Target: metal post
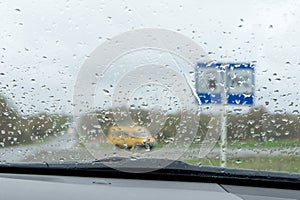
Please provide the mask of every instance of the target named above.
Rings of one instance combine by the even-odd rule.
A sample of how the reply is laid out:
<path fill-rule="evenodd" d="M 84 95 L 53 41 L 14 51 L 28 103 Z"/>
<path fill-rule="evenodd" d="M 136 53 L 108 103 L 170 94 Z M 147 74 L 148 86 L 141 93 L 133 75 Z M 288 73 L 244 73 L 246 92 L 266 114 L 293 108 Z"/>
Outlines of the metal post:
<path fill-rule="evenodd" d="M 227 103 L 226 90 L 227 68 L 225 68 L 224 73 L 224 79 L 222 90 L 222 104 L 223 108 L 221 116 L 221 121 L 222 125 L 221 134 L 221 150 L 220 155 L 221 167 L 226 167 L 227 163 L 227 156 L 226 158 L 227 150 Z"/>
<path fill-rule="evenodd" d="M 226 158 L 227 150 L 227 119 L 226 106 L 224 103 L 223 108 L 222 117 L 221 121 L 222 120 L 221 124 L 222 122 L 221 144 L 221 152 L 220 156 L 221 162 L 221 167 L 226 167 L 227 163 L 227 156 Z"/>

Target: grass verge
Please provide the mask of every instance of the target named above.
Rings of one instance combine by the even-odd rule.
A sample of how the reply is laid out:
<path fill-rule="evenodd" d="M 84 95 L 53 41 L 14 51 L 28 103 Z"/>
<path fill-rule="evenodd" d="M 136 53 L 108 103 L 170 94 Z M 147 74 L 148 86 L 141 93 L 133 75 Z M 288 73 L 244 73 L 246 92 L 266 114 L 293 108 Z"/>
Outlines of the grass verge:
<path fill-rule="evenodd" d="M 227 163 L 227 167 L 230 168 L 235 168 L 246 169 L 257 170 L 278 171 L 300 173 L 300 156 L 288 156 L 284 157 L 268 157 L 270 158 L 263 157 L 241 158 L 234 158 L 228 159 Z M 182 160 L 185 162 L 190 163 L 188 164 L 207 166 L 220 166 L 220 160 L 218 159 L 205 158 L 201 159 L 192 159 Z"/>

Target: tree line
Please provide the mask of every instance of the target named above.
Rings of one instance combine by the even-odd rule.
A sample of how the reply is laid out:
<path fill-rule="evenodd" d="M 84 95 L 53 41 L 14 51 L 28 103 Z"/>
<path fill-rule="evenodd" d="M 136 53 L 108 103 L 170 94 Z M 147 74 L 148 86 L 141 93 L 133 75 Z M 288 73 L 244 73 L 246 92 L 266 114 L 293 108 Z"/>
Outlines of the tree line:
<path fill-rule="evenodd" d="M 258 141 L 269 141 L 277 139 L 300 139 L 300 124 L 299 115 L 284 113 L 276 114 L 268 112 L 265 107 L 253 107 L 248 112 L 238 113 L 234 113 L 232 112 L 227 114 L 227 135 L 229 141 L 247 141 L 251 140 Z M 88 113 L 81 117 L 80 127 L 80 131 L 84 132 L 90 136 L 97 136 L 97 134 L 107 134 L 108 128 L 111 126 L 117 125 L 114 115 L 116 111 L 112 110 L 100 110 Z M 179 113 L 175 114 L 167 114 L 162 129 L 155 135 L 160 142 L 169 137 L 175 137 L 176 131 L 180 123 L 181 117 L 186 113 Z M 149 111 L 145 110 L 130 110 L 129 115 L 135 124 L 141 126 L 148 126 L 151 121 L 149 117 Z M 203 139 L 208 130 L 210 120 L 214 117 L 221 117 L 211 114 L 200 114 L 198 130 L 196 136 Z M 159 116 L 156 120 L 160 120 Z M 126 119 L 123 125 L 126 124 Z M 124 112 L 122 111 L 117 111 L 118 112 Z M 119 113 L 120 116 L 123 115 Z"/>
<path fill-rule="evenodd" d="M 2 96 L 0 96 L 0 148 L 10 146 L 30 143 L 43 140 L 52 135 L 58 134 L 67 129 L 68 125 L 69 118 L 66 116 L 54 114 L 48 115 L 50 114 L 42 113 L 32 116 L 23 116 L 18 113 L 15 109 L 8 105 L 7 100 Z"/>
<path fill-rule="evenodd" d="M 300 139 L 300 124 L 299 115 L 287 113 L 271 113 L 266 110 L 266 107 L 252 107 L 248 112 L 236 113 L 232 112 L 227 114 L 227 133 L 229 141 L 245 141 L 249 140 L 260 141 L 266 141 L 278 139 Z M 50 136 L 54 136 L 66 130 L 72 121 L 72 117 L 63 115 L 42 113 L 31 116 L 22 116 L 15 109 L 8 105 L 7 99 L 0 95 L 0 148 L 14 145 L 25 144 L 43 140 Z M 129 111 L 130 117 L 136 125 L 147 127 L 153 120 L 162 124 L 162 128 L 155 136 L 159 142 L 171 137 L 175 137 L 183 115 L 189 114 L 187 113 L 177 113 L 169 114 L 165 113 L 162 120 L 162 113 L 156 114 L 151 113 L 154 118 L 150 118 L 150 111 L 140 109 Z M 109 110 L 103 109 L 84 114 L 80 118 L 79 126 L 77 131 L 90 137 L 96 137 L 102 134 L 107 134 L 109 127 L 117 125 L 114 115 L 118 114 L 121 116 L 125 114 L 124 108 Z M 208 130 L 210 120 L 215 116 L 212 114 L 200 114 L 199 126 L 196 135 L 199 141 L 203 139 Z M 126 120 L 122 122 L 126 125 Z"/>

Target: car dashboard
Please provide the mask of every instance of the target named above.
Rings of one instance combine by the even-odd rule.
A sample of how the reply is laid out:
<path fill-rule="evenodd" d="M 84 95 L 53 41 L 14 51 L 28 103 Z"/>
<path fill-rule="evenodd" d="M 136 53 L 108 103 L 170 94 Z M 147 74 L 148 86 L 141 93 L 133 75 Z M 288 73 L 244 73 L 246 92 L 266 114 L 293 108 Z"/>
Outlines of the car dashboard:
<path fill-rule="evenodd" d="M 300 195 L 300 191 L 296 190 L 269 188 L 243 186 L 219 184 L 215 183 L 188 182 L 174 181 L 144 180 L 121 179 L 115 178 L 98 178 L 86 177 L 64 176 L 33 175 L 27 174 L 27 175 L 4 173 L 0 175 L 1 198 L 6 200 L 21 199 L 42 200 L 65 199 L 79 200 L 86 199 L 137 199 L 150 200 L 170 199 L 174 200 L 185 199 L 203 199 L 207 200 L 211 199 L 234 200 L 234 199 L 255 200 L 267 200 L 272 199 L 276 200 L 293 199 L 299 199 Z"/>

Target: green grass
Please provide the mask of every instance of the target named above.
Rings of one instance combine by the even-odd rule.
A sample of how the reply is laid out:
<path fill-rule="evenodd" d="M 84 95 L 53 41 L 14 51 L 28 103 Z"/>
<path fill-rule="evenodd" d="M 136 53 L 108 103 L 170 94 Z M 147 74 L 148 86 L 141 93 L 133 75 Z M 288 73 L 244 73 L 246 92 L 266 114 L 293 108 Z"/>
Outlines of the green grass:
<path fill-rule="evenodd" d="M 287 148 L 300 147 L 300 139 L 275 139 L 277 140 L 269 141 L 259 141 L 255 140 L 239 141 L 228 141 L 228 143 L 227 147 L 230 148 L 236 149 L 237 148 L 267 148 L 271 147 L 278 148 Z M 200 146 L 201 144 L 194 143 L 192 144 L 191 144 L 190 148 L 199 148 L 199 144 Z M 220 142 L 216 143 L 215 147 L 220 147 L 219 143 Z"/>
<path fill-rule="evenodd" d="M 227 167 L 230 168 L 237 168 L 246 169 L 257 170 L 278 171 L 291 172 L 300 173 L 300 156 L 292 156 L 288 157 L 269 157 L 271 158 L 262 157 L 242 158 L 228 159 L 227 163 Z M 220 166 L 220 160 L 218 159 L 202 158 L 204 159 L 192 159 L 182 160 L 185 162 L 190 163 L 188 164 L 207 166 Z"/>
<path fill-rule="evenodd" d="M 300 147 L 300 139 L 275 139 L 277 140 L 269 141 L 256 141 L 252 140 L 240 142 L 230 142 L 228 143 L 228 147 L 238 148 L 239 147 L 247 147 L 251 148 L 260 147 L 296 147 Z"/>

